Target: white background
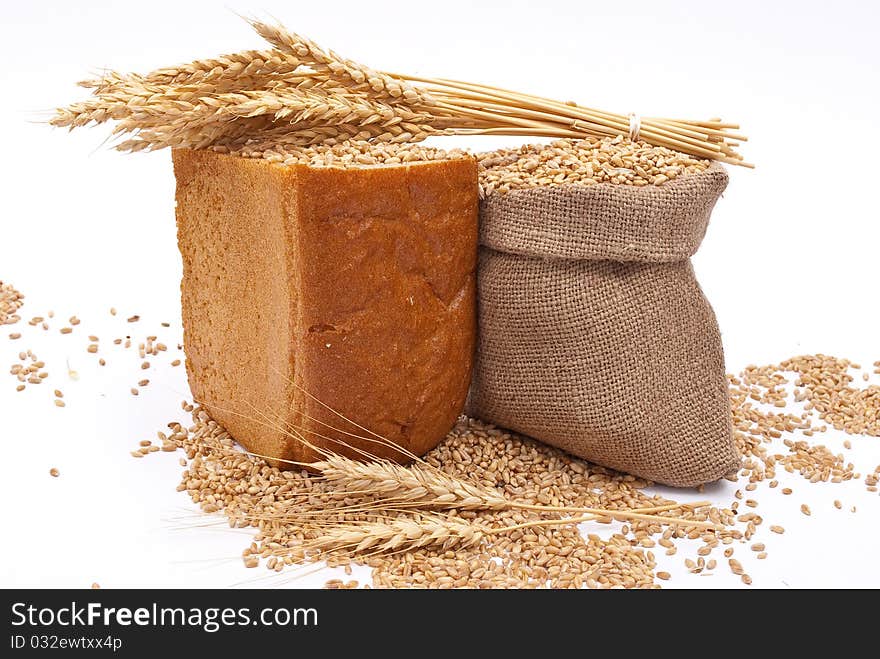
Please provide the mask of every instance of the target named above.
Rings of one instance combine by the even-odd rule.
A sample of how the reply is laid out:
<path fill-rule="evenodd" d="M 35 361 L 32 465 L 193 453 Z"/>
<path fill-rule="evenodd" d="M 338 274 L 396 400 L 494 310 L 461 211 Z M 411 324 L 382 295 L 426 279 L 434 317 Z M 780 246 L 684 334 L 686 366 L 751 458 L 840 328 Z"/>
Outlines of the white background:
<path fill-rule="evenodd" d="M 16 394 L 14 378 L 0 373 L 4 460 L 0 586 L 231 586 L 266 574 L 242 569 L 238 553 L 248 543 L 247 532 L 201 527 L 187 496 L 174 492 L 180 471 L 176 458 L 162 453 L 134 461 L 128 452 L 180 413 L 178 402 L 188 394 L 183 369 L 169 368 L 170 354 L 142 373 L 136 356 L 109 345 L 114 336 L 157 334 L 174 348 L 179 336 L 179 264 L 173 212 L 174 182 L 168 153 L 121 155 L 103 145 L 106 129 L 81 130 L 69 135 L 41 124 L 53 107 L 84 97 L 73 83 L 104 67 L 135 71 L 263 45 L 234 12 L 281 19 L 288 27 L 373 67 L 484 82 L 625 112 L 693 118 L 720 116 L 740 122 L 752 141 L 743 149 L 758 170 L 736 170 L 694 265 L 719 317 L 730 371 L 811 351 L 846 356 L 867 365 L 880 358 L 878 289 L 877 132 L 878 10 L 874 2 L 824 2 L 466 2 L 419 3 L 155 2 L 4 2 L 0 30 L 0 111 L 6 156 L 0 159 L 0 276 L 27 294 L 24 319 L 53 310 L 57 316 L 49 333 L 21 324 L 19 342 L 0 334 L 0 365 L 5 373 L 20 349 L 31 347 L 47 364 L 49 383 Z M 788 498 L 762 489 L 757 493 L 765 520 L 786 526 L 785 536 L 761 534 L 771 556 L 765 561 L 750 560 L 746 546 L 737 552 L 757 586 L 880 586 L 877 562 L 880 497 L 866 493 L 863 485 L 812 485 L 790 478 L 796 494 Z M 660 565 L 675 576 L 668 586 L 701 587 L 742 586 L 723 566 L 712 579 L 685 575 L 682 553 Z M 880 462 L 880 438 L 853 437 L 852 459 L 864 474 Z M 99 335 L 108 366 L 100 370 L 85 349 L 90 332 Z M 724 482 L 703 494 L 728 505 L 733 487 Z M 329 573 L 282 580 L 292 586 L 321 585 Z M 65 318 L 75 313 L 84 321 L 69 337 L 57 333 Z M 137 399 L 127 391 L 142 376 L 153 381 Z M 51 393 L 56 386 L 66 392 L 67 408 L 54 408 Z M 855 514 L 833 510 L 834 497 L 860 508 Z M 65 359 L 81 374 L 78 382 L 67 379 Z M 810 519 L 796 512 L 804 500 L 814 508 Z M 824 440 L 837 449 L 844 438 L 830 434 Z M 144 319 L 135 326 L 123 320 L 136 312 Z M 468 143 L 480 149 L 496 145 L 488 140 Z"/>

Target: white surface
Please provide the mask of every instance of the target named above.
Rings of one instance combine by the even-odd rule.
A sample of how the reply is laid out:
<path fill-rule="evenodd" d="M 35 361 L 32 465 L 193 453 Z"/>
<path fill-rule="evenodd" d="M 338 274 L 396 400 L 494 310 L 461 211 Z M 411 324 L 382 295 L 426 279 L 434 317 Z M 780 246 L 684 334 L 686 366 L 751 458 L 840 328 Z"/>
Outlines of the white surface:
<path fill-rule="evenodd" d="M 13 282 L 28 297 L 22 318 L 57 313 L 50 332 L 19 324 L 25 338 L 11 342 L 0 332 L 0 408 L 4 422 L 4 516 L 0 586 L 230 586 L 266 573 L 244 570 L 238 557 L 247 533 L 223 528 L 177 530 L 175 519 L 195 510 L 185 495 L 174 492 L 180 472 L 176 457 L 161 453 L 136 461 L 128 453 L 172 418 L 182 418 L 178 402 L 188 394 L 183 370 L 167 366 L 174 354 L 151 360 L 163 366 L 142 372 L 135 352 L 111 346 L 111 339 L 131 331 L 136 339 L 156 332 L 173 349 L 179 339 L 179 265 L 173 214 L 173 178 L 168 153 L 122 156 L 102 146 L 103 128 L 66 133 L 36 123 L 53 107 L 84 96 L 72 83 L 103 67 L 138 70 L 261 45 L 224 2 L 152 2 L 148 4 L 37 2 L 4 5 L 0 37 L 0 110 L 6 155 L 0 162 L 3 207 L 0 213 L 0 279 Z M 299 3 L 241 0 L 232 9 L 276 16 L 291 28 L 375 67 L 483 81 L 624 112 L 697 118 L 719 115 L 739 121 L 752 140 L 744 149 L 759 170 L 735 170 L 694 266 L 722 326 L 729 370 L 813 351 L 849 357 L 867 365 L 880 358 L 877 251 L 880 235 L 876 198 L 878 13 L 874 3 L 552 2 L 444 3 Z M 877 560 L 880 499 L 863 485 L 812 485 L 792 477 L 793 497 L 758 491 L 763 518 L 788 528 L 784 536 L 761 533 L 770 555 L 766 561 L 749 560 L 747 547 L 736 551 L 757 586 L 880 586 Z M 48 383 L 16 394 L 14 378 L 4 374 L 20 349 L 30 347 L 47 363 Z M 670 587 L 742 586 L 722 564 L 712 578 L 686 576 L 682 550 L 659 568 L 674 572 Z M 852 459 L 864 475 L 880 462 L 880 438 L 853 437 Z M 102 370 L 85 350 L 89 333 L 98 334 L 109 365 Z M 729 504 L 734 487 L 724 482 L 702 495 Z M 74 312 L 83 320 L 72 336 L 57 331 Z M 142 376 L 152 382 L 137 399 L 127 391 Z M 289 585 L 321 585 L 329 573 L 304 577 Z M 855 514 L 833 510 L 834 497 L 859 508 Z M 67 408 L 52 406 L 52 389 L 63 389 Z M 66 377 L 66 358 L 81 375 L 76 383 Z M 810 519 L 797 512 L 804 500 L 814 509 Z M 838 449 L 844 438 L 830 434 L 823 439 Z M 143 321 L 130 325 L 123 320 L 135 312 Z"/>

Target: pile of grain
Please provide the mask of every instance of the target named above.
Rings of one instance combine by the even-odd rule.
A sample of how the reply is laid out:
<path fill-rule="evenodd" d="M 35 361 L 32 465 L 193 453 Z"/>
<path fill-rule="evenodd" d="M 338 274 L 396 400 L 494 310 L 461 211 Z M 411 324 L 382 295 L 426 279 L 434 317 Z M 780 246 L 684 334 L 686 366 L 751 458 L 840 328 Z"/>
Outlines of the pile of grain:
<path fill-rule="evenodd" d="M 24 296 L 11 285 L 0 280 L 0 325 L 9 325 L 17 323 L 21 319 L 17 313 L 24 303 Z"/>
<path fill-rule="evenodd" d="M 812 445 L 805 439 L 797 439 L 798 432 L 806 439 L 827 431 L 828 425 L 817 423 L 817 418 L 848 434 L 880 437 L 880 386 L 872 384 L 863 388 L 853 387 L 854 378 L 849 371 L 862 369 L 860 365 L 848 360 L 818 354 L 794 357 L 775 365 L 749 366 L 737 377 L 729 376 L 733 415 L 735 444 L 744 459 L 742 476 L 747 478 L 751 484 L 769 480 L 771 489 L 777 487 L 776 470 L 779 465 L 787 472 L 798 474 L 812 483 L 827 482 L 838 484 L 862 478 L 853 463 L 846 460 L 842 453 L 835 453 L 822 444 Z M 768 446 L 782 437 L 787 453 L 775 453 L 768 450 Z M 803 412 L 795 415 L 784 410 L 788 405 L 803 403 Z M 876 491 L 871 475 L 867 475 L 865 481 L 869 491 Z M 844 449 L 851 449 L 851 441 L 845 440 Z M 791 494 L 790 488 L 782 488 L 782 494 Z"/>
<path fill-rule="evenodd" d="M 297 148 L 280 145 L 264 150 L 255 151 L 248 148 L 241 149 L 236 155 L 261 158 L 286 165 L 301 164 L 317 167 L 331 167 L 340 168 L 405 164 L 406 163 L 446 160 L 468 157 L 467 153 L 461 150 L 446 150 L 408 143 L 403 144 L 359 141 L 345 141 L 338 144 Z"/>
<path fill-rule="evenodd" d="M 785 530 L 781 524 L 767 524 L 758 511 L 757 486 L 789 496 L 792 488 L 778 488 L 777 467 L 810 482 L 843 483 L 861 477 L 852 464 L 822 445 L 810 445 L 808 438 L 827 429 L 813 420 L 826 414 L 827 401 L 844 396 L 851 401 L 839 422 L 840 428 L 854 434 L 853 419 L 876 418 L 874 384 L 863 391 L 852 388 L 846 370 L 859 365 L 820 356 L 802 356 L 771 366 L 750 366 L 736 377 L 730 376 L 731 405 L 737 445 L 744 458 L 742 473 L 730 479 L 741 484 L 728 506 L 679 506 L 666 513 L 685 520 L 679 525 L 661 525 L 647 521 L 630 521 L 604 538 L 592 532 L 583 538 L 575 522 L 558 526 L 526 528 L 479 538 L 474 544 L 451 543 L 391 552 L 343 551 L 326 544 L 327 524 L 302 523 L 310 514 L 356 530 L 370 524 L 396 524 L 399 530 L 439 524 L 447 534 L 460 533 L 465 524 L 478 529 L 507 527 L 558 516 L 525 511 L 451 510 L 448 523 L 438 523 L 436 513 L 399 512 L 390 523 L 386 512 L 351 510 L 360 498 L 329 481 L 299 472 L 281 471 L 237 450 L 232 438 L 201 409 L 183 404 L 193 415 L 193 426 L 186 428 L 174 422 L 158 437 L 165 452 L 180 447 L 188 454 L 179 490 L 185 492 L 207 512 L 223 512 L 232 527 L 257 527 L 257 537 L 243 552 L 244 565 L 255 568 L 261 561 L 274 572 L 322 560 L 334 567 L 359 563 L 373 567 L 373 587 L 599 587 L 652 587 L 671 576 L 667 571 L 655 572 L 658 547 L 670 556 L 684 549 L 683 570 L 690 574 L 711 574 L 721 561 L 748 586 L 752 581 L 742 560 L 732 557 L 739 546 L 757 561 L 768 558 L 766 534 L 782 534 Z M 551 506 L 628 510 L 677 505 L 672 501 L 645 491 L 651 483 L 578 460 L 560 451 L 472 419 L 462 419 L 446 440 L 426 457 L 427 462 L 443 472 L 491 490 L 512 501 Z M 809 396 L 812 406 L 797 415 L 784 408 Z M 705 521 L 723 524 L 724 528 L 705 530 L 692 523 Z M 334 579 L 326 587 L 351 587 L 355 584 Z M 877 472 L 866 477 L 865 483 L 876 491 Z M 141 446 L 141 456 L 158 450 Z M 791 389 L 791 374 L 800 375 Z M 802 504 L 802 513 L 810 515 L 809 506 Z"/>
<path fill-rule="evenodd" d="M 790 359 L 780 365 L 780 369 L 796 372 L 799 376 L 794 386 L 804 388 L 795 394 L 799 399 L 808 401 L 805 409 L 817 411 L 820 418 L 839 430 L 852 434 L 866 434 L 880 437 L 880 386 L 872 385 L 862 389 L 852 386 L 854 379 L 849 373 L 849 369 L 861 369 L 859 365 L 846 360 L 819 354 Z M 880 362 L 874 362 L 874 373 L 880 373 Z M 865 372 L 864 379 L 869 377 Z"/>
<path fill-rule="evenodd" d="M 531 144 L 515 149 L 505 149 L 477 154 L 481 194 L 503 193 L 510 190 L 549 185 L 590 185 L 605 183 L 635 186 L 661 185 L 680 176 L 704 171 L 711 163 L 664 148 L 617 137 L 613 138 L 561 139 L 545 145 Z M 390 165 L 470 157 L 469 153 L 460 149 L 446 150 L 421 145 L 357 141 L 348 140 L 337 144 L 296 147 L 280 144 L 255 150 L 246 147 L 236 151 L 236 155 L 263 159 L 286 165 L 301 164 L 317 167 L 332 167 L 341 168 Z"/>
<path fill-rule="evenodd" d="M 480 182 L 483 194 L 502 193 L 512 190 L 551 185 L 594 185 L 600 183 L 610 183 L 634 186 L 661 185 L 680 176 L 704 171 L 711 163 L 668 149 L 618 136 L 613 138 L 561 139 L 548 144 L 529 144 L 516 149 L 502 149 L 478 155 Z"/>
<path fill-rule="evenodd" d="M 420 549 L 390 555 L 336 551 L 318 554 L 307 549 L 327 531 L 317 525 L 289 523 L 285 518 L 294 505 L 300 518 L 313 514 L 333 517 L 337 522 L 381 522 L 380 515 L 342 510 L 356 503 L 358 498 L 304 472 L 279 471 L 260 459 L 235 450 L 233 439 L 200 408 L 195 408 L 191 428 L 169 423 L 170 433 L 159 436 L 162 443 L 176 442 L 187 452 L 188 464 L 178 489 L 185 492 L 207 512 L 223 511 L 233 527 L 256 526 L 260 533 L 243 554 L 244 565 L 254 568 L 262 558 L 271 570 L 325 559 L 331 565 L 346 565 L 355 560 L 373 567 L 373 586 L 494 587 L 613 587 L 644 587 L 653 585 L 654 556 L 649 550 L 618 533 L 604 541 L 594 535 L 584 539 L 573 524 L 559 527 L 524 529 L 501 534 L 476 546 Z M 648 483 L 581 462 L 561 452 L 475 421 L 463 419 L 443 444 L 428 455 L 426 460 L 446 473 L 493 488 L 505 496 L 523 502 L 623 510 L 672 504 L 669 500 L 641 491 Z M 514 511 L 451 511 L 451 519 L 487 527 L 507 527 L 539 519 L 537 513 Z M 707 520 L 709 512 L 682 507 L 669 512 L 686 519 Z M 645 538 L 658 528 L 634 525 L 635 537 Z M 420 514 L 399 513 L 399 519 L 420 521 Z M 679 533 L 692 533 L 684 521 Z"/>

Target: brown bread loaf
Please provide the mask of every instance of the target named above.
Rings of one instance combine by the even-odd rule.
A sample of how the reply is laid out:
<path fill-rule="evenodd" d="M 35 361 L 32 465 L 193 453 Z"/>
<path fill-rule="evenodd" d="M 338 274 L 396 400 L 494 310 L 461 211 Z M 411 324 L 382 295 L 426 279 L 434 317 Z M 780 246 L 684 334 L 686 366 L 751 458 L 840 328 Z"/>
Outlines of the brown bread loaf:
<path fill-rule="evenodd" d="M 469 157 L 391 166 L 336 168 L 284 165 L 202 151 L 174 150 L 179 248 L 183 258 L 182 307 L 188 376 L 193 395 L 247 450 L 279 460 L 308 461 L 317 456 L 294 436 L 353 456 L 362 451 L 396 459 L 405 458 L 377 441 L 380 435 L 419 455 L 433 448 L 454 424 L 467 396 L 475 339 L 475 277 L 478 199 L 475 162 Z"/>

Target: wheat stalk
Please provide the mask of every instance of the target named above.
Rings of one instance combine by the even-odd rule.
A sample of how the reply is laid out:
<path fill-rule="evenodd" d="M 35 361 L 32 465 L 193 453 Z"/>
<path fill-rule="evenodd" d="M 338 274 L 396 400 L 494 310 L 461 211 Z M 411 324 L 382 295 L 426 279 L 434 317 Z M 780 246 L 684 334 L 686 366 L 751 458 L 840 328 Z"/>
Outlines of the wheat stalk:
<path fill-rule="evenodd" d="M 252 50 L 223 55 L 216 58 L 198 60 L 185 64 L 157 69 L 146 76 L 123 76 L 110 72 L 97 77 L 79 82 L 79 86 L 94 90 L 98 93 L 104 93 L 118 86 L 129 78 L 134 77 L 145 83 L 170 86 L 189 85 L 212 85 L 214 89 L 228 86 L 232 89 L 255 88 L 267 85 L 290 76 L 303 66 L 303 62 L 292 54 L 274 49 Z"/>
<path fill-rule="evenodd" d="M 433 105 L 433 100 L 426 91 L 418 89 L 402 79 L 397 79 L 387 74 L 375 71 L 354 61 L 343 58 L 332 52 L 326 52 L 309 39 L 287 31 L 283 26 L 277 25 L 273 26 L 256 20 L 248 21 L 259 35 L 279 50 L 303 58 L 309 65 L 317 70 L 325 70 L 336 79 L 349 80 L 355 90 L 371 92 L 403 103 L 427 106 Z"/>
<path fill-rule="evenodd" d="M 146 75 L 108 73 L 80 84 L 93 92 L 93 99 L 58 109 L 50 124 L 72 128 L 113 120 L 120 122 L 116 132 L 136 134 L 116 148 L 133 151 L 170 147 L 213 148 L 259 154 L 277 145 L 298 147 L 352 140 L 399 142 L 418 141 L 437 135 L 500 135 L 575 138 L 626 135 L 698 157 L 747 166 L 735 149 L 747 138 L 735 132 L 739 126 L 719 120 L 697 121 L 644 117 L 635 136 L 630 117 L 490 86 L 459 81 L 377 71 L 324 49 L 303 36 L 289 32 L 281 26 L 253 20 L 249 24 L 274 47 L 267 50 L 251 50 L 159 69 Z M 257 115 L 274 118 L 265 124 L 238 124 Z"/>
<path fill-rule="evenodd" d="M 312 552 L 344 551 L 352 555 L 358 555 L 408 551 L 427 548 L 441 549 L 462 548 L 476 545 L 491 536 L 517 531 L 522 529 L 576 524 L 595 519 L 593 515 L 563 519 L 535 520 L 505 527 L 490 527 L 484 524 L 474 523 L 452 516 L 420 513 L 416 516 L 387 518 L 381 521 L 353 522 L 330 525 L 320 529 L 319 535 L 305 543 L 304 550 Z"/>
<path fill-rule="evenodd" d="M 310 145 L 330 140 L 353 139 L 399 142 L 418 141 L 441 131 L 430 127 L 429 122 L 443 126 L 443 121 L 427 113 L 346 92 L 340 93 L 324 79 L 305 74 L 288 80 L 282 85 L 276 82 L 271 89 L 209 94 L 198 86 L 165 87 L 138 77 L 122 77 L 114 74 L 115 85 L 103 91 L 97 98 L 59 110 L 52 122 L 57 126 L 75 127 L 112 120 L 119 121 L 113 133 L 138 133 L 137 138 L 119 145 L 120 150 L 136 150 L 183 146 L 195 148 L 246 143 Z M 237 121 L 266 116 L 269 120 L 256 125 Z"/>
<path fill-rule="evenodd" d="M 439 470 L 416 463 L 406 467 L 386 461 L 360 462 L 334 453 L 311 465 L 327 480 L 355 490 L 374 493 L 389 498 L 462 509 L 503 509 L 509 507 L 509 500 L 480 486 L 464 481 Z"/>
<path fill-rule="evenodd" d="M 307 124 L 295 130 L 282 127 L 255 133 L 249 129 L 235 130 L 237 122 L 171 132 L 162 130 L 155 131 L 142 130 L 133 138 L 116 145 L 117 150 L 134 152 L 145 150 L 149 151 L 168 147 L 207 148 L 221 147 L 217 150 L 234 152 L 244 156 L 258 155 L 279 147 L 291 146 L 296 148 L 318 145 L 332 145 L 344 141 L 375 141 L 391 143 L 405 143 L 424 139 L 429 133 L 420 127 L 405 124 L 385 127 L 372 125 L 344 124 L 333 126 Z M 434 131 L 429 134 L 443 135 L 443 131 Z"/>
<path fill-rule="evenodd" d="M 474 546 L 493 536 L 531 528 L 548 528 L 554 526 L 567 526 L 595 520 L 599 517 L 593 514 L 567 518 L 533 520 L 503 527 L 493 527 L 452 516 L 427 513 L 420 513 L 416 516 L 387 518 L 380 521 L 348 522 L 321 526 L 316 537 L 305 543 L 304 550 L 312 552 L 344 551 L 352 555 L 360 555 L 410 551 L 418 549 L 431 548 L 444 550 Z"/>
<path fill-rule="evenodd" d="M 417 505 L 425 507 L 464 510 L 503 510 L 518 509 L 541 512 L 585 513 L 610 519 L 653 521 L 661 524 L 692 525 L 701 528 L 715 528 L 715 524 L 654 515 L 632 510 L 611 510 L 587 507 L 558 507 L 511 501 L 492 489 L 455 477 L 424 463 L 416 463 L 406 467 L 384 460 L 362 462 L 329 452 L 323 460 L 311 463 L 310 467 L 320 472 L 325 479 L 339 485 L 344 489 L 380 496 L 399 505 Z"/>
<path fill-rule="evenodd" d="M 398 517 L 381 522 L 344 523 L 323 529 L 320 535 L 306 544 L 306 549 L 313 551 L 335 551 L 342 550 L 354 554 L 395 552 L 432 547 L 439 548 L 466 547 L 478 544 L 483 540 L 487 532 L 486 528 L 457 518 L 430 514 L 422 514 L 417 517 L 409 518 Z"/>
<path fill-rule="evenodd" d="M 273 115 L 276 121 L 284 120 L 292 124 L 310 122 L 323 125 L 354 124 L 365 126 L 375 124 L 385 127 L 403 123 L 429 123 L 437 120 L 432 115 L 356 95 L 329 94 L 320 88 L 305 91 L 299 90 L 294 92 L 277 87 L 273 90 L 244 92 L 236 95 L 221 96 L 216 99 L 219 103 L 219 112 L 237 117 L 250 117 L 266 115 Z"/>

